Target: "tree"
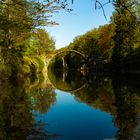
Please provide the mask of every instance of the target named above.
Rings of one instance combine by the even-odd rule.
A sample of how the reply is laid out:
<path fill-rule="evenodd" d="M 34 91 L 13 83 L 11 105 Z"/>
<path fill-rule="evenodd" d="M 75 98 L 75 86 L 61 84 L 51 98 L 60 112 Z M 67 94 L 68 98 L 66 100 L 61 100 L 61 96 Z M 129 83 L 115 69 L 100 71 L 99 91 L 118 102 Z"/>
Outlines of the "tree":
<path fill-rule="evenodd" d="M 30 16 L 28 16 L 27 11 L 27 7 L 28 3 L 26 0 L 25 2 L 21 0 L 7 0 L 5 1 L 1 1 L 0 4 L 0 39 L 0 46 L 8 48 L 10 48 L 14 47 L 18 45 L 21 45 L 21 41 L 23 44 L 23 41 L 27 38 L 28 38 L 30 30 L 31 30 L 32 22 L 32 20 Z"/>
<path fill-rule="evenodd" d="M 49 36 L 49 34 L 43 29 L 37 29 L 33 34 L 33 38 L 31 38 L 35 41 L 35 45 L 37 49 L 37 51 L 39 55 L 42 54 L 46 54 L 46 53 L 54 50 L 55 48 L 55 42 L 53 38 Z"/>
<path fill-rule="evenodd" d="M 89 31 L 83 35 L 79 36 L 74 39 L 73 43 L 71 43 L 68 47 L 68 48 L 73 49 L 79 51 L 85 55 L 89 60 L 89 61 L 93 62 L 97 62 L 98 64 L 100 57 L 102 62 L 103 61 L 109 62 L 112 54 L 112 46 L 111 37 L 114 31 L 113 26 L 112 24 L 107 24 L 105 25 L 100 27 L 96 29 L 93 29 Z"/>
<path fill-rule="evenodd" d="M 43 2 L 39 1 L 31 1 L 25 0 L 27 1 L 19 0 L 6 0 L 4 1 L 0 1 L 0 20 L 0 46 L 4 46 L 8 48 L 14 47 L 18 45 L 19 46 L 24 43 L 25 40 L 30 37 L 30 32 L 36 28 L 37 27 L 45 26 L 46 25 L 51 24 L 55 24 L 55 22 L 53 22 L 49 21 L 49 17 L 51 17 L 50 13 L 58 9 L 56 7 L 50 6 L 54 3 Z M 48 13 L 50 14 L 48 16 L 47 12 Z"/>
<path fill-rule="evenodd" d="M 54 6 L 55 1 L 50 2 L 46 2 L 34 0 L 31 1 L 27 0 L 0 0 L 0 50 L 3 63 L 8 67 L 5 68 L 11 69 L 12 73 L 17 73 L 17 70 L 20 65 L 22 66 L 24 52 L 26 51 L 27 44 L 26 46 L 27 41 L 31 38 L 32 33 L 36 31 L 36 29 L 49 24 L 55 24 L 55 22 L 49 21 L 50 14 L 57 10 L 59 10 L 59 6 Z M 29 45 L 28 45 L 28 47 L 33 47 Z"/>
<path fill-rule="evenodd" d="M 114 2 L 115 12 L 112 17 L 112 21 L 115 26 L 115 35 L 113 37 L 114 47 L 112 57 L 112 61 L 116 70 L 119 70 L 121 67 L 121 62 L 124 58 L 128 56 L 129 52 L 130 54 L 134 45 L 135 32 L 136 22 L 136 18 L 132 15 L 134 15 L 133 12 L 131 3 L 127 0 L 123 0 L 123 5 L 121 0 L 118 0 Z"/>
<path fill-rule="evenodd" d="M 17 49 L 21 51 L 25 44 L 25 41 L 30 38 L 31 32 L 32 32 L 38 27 L 44 26 L 50 24 L 55 24 L 55 22 L 49 21 L 49 17 L 51 17 L 51 13 L 57 10 L 59 10 L 60 6 L 56 6 L 53 4 L 57 2 L 56 1 L 48 2 L 37 1 L 37 0 L 32 1 L 24 0 L 26 1 L 20 0 L 6 0 L 2 1 L 2 0 L 0 2 L 0 47 L 10 49 L 14 48 L 15 50 Z M 7 50 L 3 52 L 4 54 Z"/>

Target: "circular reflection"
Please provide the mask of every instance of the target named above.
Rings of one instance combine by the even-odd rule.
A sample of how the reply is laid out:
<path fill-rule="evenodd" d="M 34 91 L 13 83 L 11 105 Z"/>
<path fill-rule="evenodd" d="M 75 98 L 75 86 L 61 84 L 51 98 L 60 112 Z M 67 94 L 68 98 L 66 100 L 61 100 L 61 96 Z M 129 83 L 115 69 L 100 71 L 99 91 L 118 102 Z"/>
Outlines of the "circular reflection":
<path fill-rule="evenodd" d="M 77 70 L 72 70 L 56 69 L 52 69 L 48 70 L 48 76 L 50 81 L 55 87 L 55 88 L 65 91 L 73 91 L 78 89 L 84 85 L 86 80 L 85 76 L 79 71 Z"/>

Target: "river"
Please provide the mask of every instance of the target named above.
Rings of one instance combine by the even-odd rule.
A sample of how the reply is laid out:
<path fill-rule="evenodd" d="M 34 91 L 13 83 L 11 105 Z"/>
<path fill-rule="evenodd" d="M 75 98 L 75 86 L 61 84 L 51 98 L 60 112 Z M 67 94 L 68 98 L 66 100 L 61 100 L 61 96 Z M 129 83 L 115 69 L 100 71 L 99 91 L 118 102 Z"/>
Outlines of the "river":
<path fill-rule="evenodd" d="M 94 74 L 86 76 L 77 71 L 62 71 L 57 71 L 57 73 L 53 73 L 53 72 L 49 74 L 49 80 L 44 83 L 43 78 L 39 77 L 35 80 L 25 79 L 18 81 L 10 82 L 12 81 L 0 81 L 0 139 L 3 140 L 42 140 L 46 139 L 55 140 L 140 140 L 140 82 L 139 84 L 140 76 L 138 75 L 114 75 L 106 76 L 102 74 Z"/>

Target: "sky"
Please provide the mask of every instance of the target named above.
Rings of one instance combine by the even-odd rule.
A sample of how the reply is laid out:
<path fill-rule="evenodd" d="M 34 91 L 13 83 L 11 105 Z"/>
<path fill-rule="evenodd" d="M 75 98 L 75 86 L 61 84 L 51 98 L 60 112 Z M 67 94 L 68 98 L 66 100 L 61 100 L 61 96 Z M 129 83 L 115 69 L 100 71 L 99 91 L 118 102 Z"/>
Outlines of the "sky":
<path fill-rule="evenodd" d="M 107 19 L 107 21 L 105 18 L 103 14 L 103 11 L 100 9 L 95 10 L 95 0 L 74 0 L 74 4 L 70 5 L 69 4 L 69 8 L 73 9 L 72 13 L 71 11 L 70 13 L 65 10 L 60 10 L 59 13 L 54 13 L 52 18 L 50 19 L 59 23 L 59 25 L 53 26 L 47 26 L 46 29 L 49 34 L 55 39 L 56 45 L 56 49 L 58 49 L 66 46 L 73 41 L 73 40 L 76 36 L 81 35 L 94 28 L 96 28 L 102 25 L 109 23 L 110 19 L 110 17 L 112 14 L 113 10 L 114 10 L 112 5 L 110 4 L 105 5 L 104 8 Z M 99 0 L 101 1 L 106 4 L 107 0 Z"/>

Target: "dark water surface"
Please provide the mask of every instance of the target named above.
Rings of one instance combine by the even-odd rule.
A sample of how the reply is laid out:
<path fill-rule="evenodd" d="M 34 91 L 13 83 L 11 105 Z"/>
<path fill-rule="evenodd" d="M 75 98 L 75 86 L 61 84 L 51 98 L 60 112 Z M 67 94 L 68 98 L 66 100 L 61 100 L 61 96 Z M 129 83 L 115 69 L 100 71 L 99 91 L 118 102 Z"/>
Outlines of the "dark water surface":
<path fill-rule="evenodd" d="M 45 82 L 43 78 L 39 76 L 37 80 L 24 79 L 21 81 L 0 81 L 0 140 L 62 140 L 140 140 L 140 76 L 136 75 L 119 75 L 105 76 L 102 74 L 95 74 L 88 76 L 83 73 L 76 71 L 57 71 L 49 73 L 49 79 Z"/>
<path fill-rule="evenodd" d="M 93 108 L 89 106 L 84 103 L 77 101 L 71 94 L 57 90 L 56 91 L 56 102 L 48 112 L 42 115 L 40 115 L 35 119 L 39 120 L 43 120 L 43 122 L 47 122 L 48 124 L 49 125 L 44 128 L 50 132 L 57 133 L 63 135 L 60 137 L 56 139 L 61 140 L 91 140 L 93 139 L 98 140 L 102 140 L 106 138 L 111 138 L 115 136 L 117 130 L 112 122 L 112 118 L 110 114 L 101 111 L 101 110 Z"/>

